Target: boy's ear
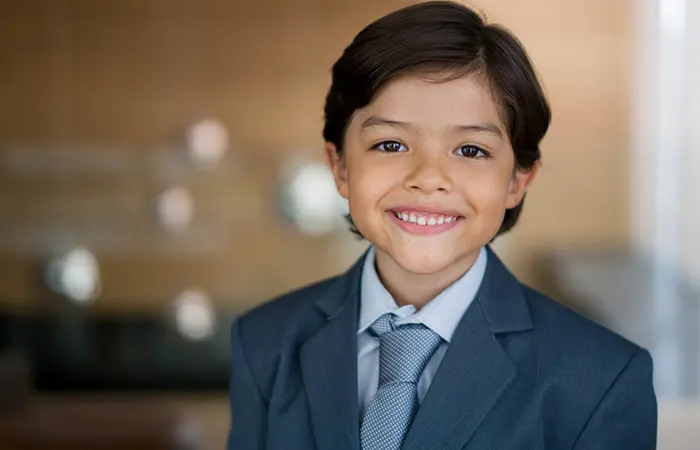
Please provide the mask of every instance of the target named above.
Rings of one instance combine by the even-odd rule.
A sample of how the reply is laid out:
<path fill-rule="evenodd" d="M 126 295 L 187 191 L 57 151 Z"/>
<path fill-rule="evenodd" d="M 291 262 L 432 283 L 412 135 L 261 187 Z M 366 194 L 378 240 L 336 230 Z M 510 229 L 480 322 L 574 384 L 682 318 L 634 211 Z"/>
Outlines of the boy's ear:
<path fill-rule="evenodd" d="M 516 169 L 511 180 L 508 196 L 506 203 L 506 209 L 511 209 L 516 207 L 522 200 L 529 186 L 533 182 L 537 175 L 541 166 L 541 162 L 537 161 L 532 168 L 526 171 Z"/>
<path fill-rule="evenodd" d="M 325 143 L 326 160 L 333 174 L 338 192 L 343 198 L 348 199 L 348 188 L 347 169 L 345 159 L 338 152 L 335 144 L 328 142 Z"/>

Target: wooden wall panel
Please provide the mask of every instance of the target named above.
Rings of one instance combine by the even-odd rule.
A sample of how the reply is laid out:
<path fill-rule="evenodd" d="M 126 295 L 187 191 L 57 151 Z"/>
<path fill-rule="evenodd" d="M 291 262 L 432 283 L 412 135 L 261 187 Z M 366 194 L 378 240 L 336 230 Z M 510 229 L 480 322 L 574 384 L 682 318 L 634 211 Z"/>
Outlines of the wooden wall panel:
<path fill-rule="evenodd" d="M 97 233 L 114 225 L 130 244 L 121 250 L 97 252 L 103 265 L 104 296 L 95 307 L 105 311 L 159 310 L 173 294 L 189 284 L 204 287 L 225 309 L 240 310 L 292 287 L 339 272 L 353 260 L 363 247 L 346 234 L 320 239 L 303 238 L 278 221 L 274 201 L 274 185 L 280 165 L 298 149 L 313 158 L 321 158 L 322 101 L 328 87 L 330 66 L 355 33 L 372 19 L 408 1 L 255 1 L 121 0 L 91 1 L 5 0 L 0 6 L 0 224 L 0 292 L 4 307 L 31 309 L 42 306 L 43 293 L 35 279 L 42 254 L 9 250 L 1 244 L 37 226 L 70 230 L 76 220 Z M 616 245 L 627 241 L 628 134 L 631 28 L 631 2 L 535 0 L 529 2 L 486 0 L 477 2 L 492 20 L 505 23 L 519 35 L 533 57 L 553 104 L 554 123 L 544 145 L 544 170 L 531 193 L 521 225 L 506 241 L 505 256 L 517 273 L 532 281 L 531 262 L 539 252 L 565 245 Z M 149 169 L 149 162 L 172 143 L 185 124 L 208 115 L 221 119 L 230 129 L 236 150 L 235 161 L 214 173 L 175 178 L 193 190 L 198 210 L 197 228 L 206 251 L 197 252 L 183 244 L 168 243 L 154 225 L 151 209 L 153 196 L 173 178 Z M 104 156 L 127 153 L 135 168 L 115 177 L 85 173 L 59 176 L 42 173 L 23 175 L 8 165 L 17 152 L 47 152 L 73 148 Z"/>

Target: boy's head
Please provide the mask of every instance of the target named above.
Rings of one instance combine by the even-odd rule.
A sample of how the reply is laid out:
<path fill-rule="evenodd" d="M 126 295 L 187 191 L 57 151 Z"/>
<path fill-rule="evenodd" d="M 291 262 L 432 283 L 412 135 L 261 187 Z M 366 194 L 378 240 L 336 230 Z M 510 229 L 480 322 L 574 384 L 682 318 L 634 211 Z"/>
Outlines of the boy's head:
<path fill-rule="evenodd" d="M 349 200 L 352 227 L 405 269 L 417 273 L 433 273 L 467 256 L 513 226 L 521 211 L 525 190 L 536 174 L 540 158 L 539 144 L 550 123 L 550 109 L 527 55 L 518 40 L 502 27 L 485 24 L 480 15 L 461 4 L 439 1 L 405 7 L 375 21 L 360 32 L 333 67 L 331 87 L 326 99 L 324 135 L 328 156 L 340 194 Z"/>

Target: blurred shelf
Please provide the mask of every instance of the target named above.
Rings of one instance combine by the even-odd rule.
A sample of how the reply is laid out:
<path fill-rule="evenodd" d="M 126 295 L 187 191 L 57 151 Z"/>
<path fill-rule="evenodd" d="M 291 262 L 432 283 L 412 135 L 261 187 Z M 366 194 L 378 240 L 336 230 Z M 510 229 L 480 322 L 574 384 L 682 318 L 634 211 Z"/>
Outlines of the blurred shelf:
<path fill-rule="evenodd" d="M 35 387 L 41 392 L 162 391 L 226 391 L 229 368 L 229 327 L 232 317 L 219 316 L 213 336 L 197 341 L 185 339 L 167 321 L 154 318 L 95 318 L 45 315 L 47 316 L 0 316 L 0 349 L 18 351 L 25 355 L 29 362 Z"/>

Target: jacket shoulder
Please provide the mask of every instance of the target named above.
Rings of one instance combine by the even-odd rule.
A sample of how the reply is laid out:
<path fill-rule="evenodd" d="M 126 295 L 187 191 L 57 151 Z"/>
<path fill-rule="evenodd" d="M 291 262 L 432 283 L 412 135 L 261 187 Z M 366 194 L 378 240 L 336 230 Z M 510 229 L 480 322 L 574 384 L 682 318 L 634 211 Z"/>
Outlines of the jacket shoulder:
<path fill-rule="evenodd" d="M 529 287 L 523 286 L 527 297 L 534 326 L 538 333 L 544 337 L 543 341 L 551 351 L 558 350 L 574 355 L 579 358 L 592 358 L 597 360 L 599 364 L 608 360 L 622 360 L 626 361 L 641 348 L 626 338 L 581 314 Z"/>
<path fill-rule="evenodd" d="M 303 339 L 304 330 L 311 330 L 324 318 L 315 304 L 316 299 L 323 296 L 328 289 L 338 280 L 340 276 L 336 276 L 297 289 L 274 298 L 256 307 L 235 319 L 232 329 L 231 339 L 237 339 L 239 344 L 252 371 L 261 380 L 269 379 L 277 364 L 280 356 L 286 347 L 293 347 L 298 340 Z"/>
<path fill-rule="evenodd" d="M 290 316 L 294 316 L 298 312 L 312 307 L 316 299 L 323 295 L 326 290 L 338 280 L 339 276 L 335 276 L 311 284 L 283 294 L 271 299 L 256 307 L 250 310 L 238 318 L 239 323 L 245 323 L 247 328 L 258 329 L 272 329 L 279 330 L 285 324 L 289 322 Z"/>
<path fill-rule="evenodd" d="M 543 392 L 549 393 L 549 409 L 561 418 L 567 417 L 567 426 L 578 436 L 599 408 L 609 408 L 608 411 L 623 411 L 629 408 L 642 408 L 641 413 L 646 423 L 655 422 L 655 400 L 653 384 L 653 362 L 648 351 L 620 335 L 534 290 L 525 288 L 536 338 L 536 375 Z"/>
<path fill-rule="evenodd" d="M 547 385 L 561 388 L 560 392 L 580 398 L 586 398 L 594 404 L 601 398 L 630 365 L 632 360 L 638 357 L 645 362 L 644 368 L 640 366 L 640 376 L 651 370 L 652 363 L 648 351 L 620 335 L 546 296 L 538 292 L 525 287 L 537 342 L 537 356 L 538 372 L 546 381 Z M 570 404 L 576 404 L 572 396 Z"/>

